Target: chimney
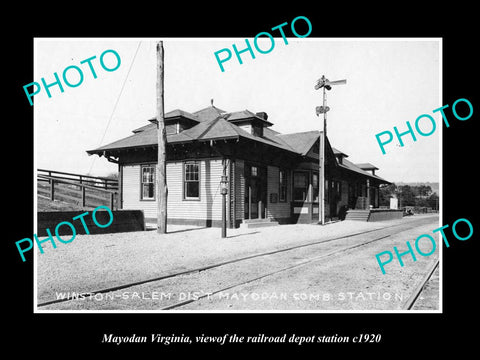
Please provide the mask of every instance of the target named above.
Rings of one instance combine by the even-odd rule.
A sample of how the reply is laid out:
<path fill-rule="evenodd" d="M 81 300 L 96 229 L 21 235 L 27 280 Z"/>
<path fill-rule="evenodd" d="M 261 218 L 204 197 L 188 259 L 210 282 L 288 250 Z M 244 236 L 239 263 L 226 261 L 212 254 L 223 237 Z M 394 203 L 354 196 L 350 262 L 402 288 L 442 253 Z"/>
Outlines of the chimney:
<path fill-rule="evenodd" d="M 268 116 L 266 112 L 257 112 L 256 115 L 257 116 L 263 119 L 263 120 L 267 120 L 268 118 Z"/>

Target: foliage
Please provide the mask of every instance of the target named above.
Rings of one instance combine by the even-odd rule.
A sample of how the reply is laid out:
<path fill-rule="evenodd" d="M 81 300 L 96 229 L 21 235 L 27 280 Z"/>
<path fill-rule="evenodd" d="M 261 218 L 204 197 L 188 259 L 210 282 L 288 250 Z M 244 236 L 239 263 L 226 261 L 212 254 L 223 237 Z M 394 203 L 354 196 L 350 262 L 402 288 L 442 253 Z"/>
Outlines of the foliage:
<path fill-rule="evenodd" d="M 399 200 L 399 206 L 404 207 L 404 206 L 427 207 L 434 209 L 438 209 L 439 199 L 438 194 L 432 191 L 432 188 L 428 185 L 420 184 L 422 185 L 402 185 L 398 186 L 394 183 L 381 186 L 379 192 L 379 206 L 389 206 L 391 197 L 397 197 Z"/>

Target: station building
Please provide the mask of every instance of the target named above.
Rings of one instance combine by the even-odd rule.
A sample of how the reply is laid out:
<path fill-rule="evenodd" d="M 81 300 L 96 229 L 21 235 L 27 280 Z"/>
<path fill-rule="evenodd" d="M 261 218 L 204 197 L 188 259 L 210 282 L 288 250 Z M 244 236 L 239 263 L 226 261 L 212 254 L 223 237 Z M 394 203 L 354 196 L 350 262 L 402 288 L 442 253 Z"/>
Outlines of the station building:
<path fill-rule="evenodd" d="M 220 191 L 221 178 L 224 173 L 228 176 L 227 221 L 229 227 L 237 227 L 242 223 L 265 221 L 283 223 L 316 223 L 319 219 L 319 155 L 321 132 L 316 131 L 282 134 L 272 129 L 266 113 L 246 110 L 231 112 L 223 111 L 213 105 L 192 113 L 177 109 L 164 114 L 167 135 L 166 158 L 168 197 L 168 223 L 208 226 L 221 226 L 222 198 Z M 119 165 L 119 209 L 143 210 L 146 221 L 155 221 L 157 210 L 155 182 L 155 169 L 157 161 L 157 119 L 150 119 L 148 124 L 133 131 L 132 135 L 96 149 L 87 151 L 89 155 L 97 154 Z M 390 183 L 375 174 L 378 169 L 370 163 L 354 164 L 348 160 L 348 155 L 332 147 L 327 137 L 325 147 L 325 219 L 342 217 L 346 209 L 366 209 L 378 207 L 379 185 Z"/>

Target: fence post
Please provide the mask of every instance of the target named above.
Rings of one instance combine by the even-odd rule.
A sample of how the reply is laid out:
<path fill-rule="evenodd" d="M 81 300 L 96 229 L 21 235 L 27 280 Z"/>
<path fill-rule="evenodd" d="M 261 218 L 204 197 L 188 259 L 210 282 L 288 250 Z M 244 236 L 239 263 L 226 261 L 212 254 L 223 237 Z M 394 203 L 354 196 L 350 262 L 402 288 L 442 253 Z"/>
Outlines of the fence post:
<path fill-rule="evenodd" d="M 114 200 L 115 194 L 116 193 L 112 192 L 110 194 L 110 209 L 113 210 L 114 210 Z"/>
<path fill-rule="evenodd" d="M 49 179 L 51 180 L 50 185 L 50 200 L 53 201 L 54 201 L 54 185 L 55 181 L 53 179 Z"/>
<path fill-rule="evenodd" d="M 85 186 L 82 186 L 82 207 L 85 207 L 86 205 L 86 190 Z"/>

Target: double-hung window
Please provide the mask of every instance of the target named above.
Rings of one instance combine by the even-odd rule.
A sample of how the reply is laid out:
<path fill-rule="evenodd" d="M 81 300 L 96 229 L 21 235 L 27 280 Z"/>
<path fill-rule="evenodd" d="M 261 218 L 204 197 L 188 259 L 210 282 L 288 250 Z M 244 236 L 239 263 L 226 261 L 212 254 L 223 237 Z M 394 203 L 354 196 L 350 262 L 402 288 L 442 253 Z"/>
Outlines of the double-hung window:
<path fill-rule="evenodd" d="M 155 200 L 155 165 L 142 165 L 141 168 L 141 200 Z"/>
<path fill-rule="evenodd" d="M 293 177 L 293 200 L 296 201 L 306 201 L 307 199 L 309 181 L 308 180 L 308 173 L 306 172 L 294 172 Z"/>
<path fill-rule="evenodd" d="M 185 162 L 184 175 L 184 199 L 199 199 L 200 195 L 200 163 L 196 161 Z"/>

